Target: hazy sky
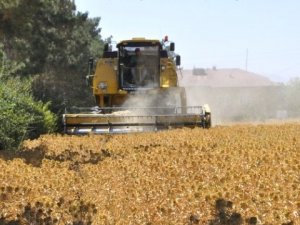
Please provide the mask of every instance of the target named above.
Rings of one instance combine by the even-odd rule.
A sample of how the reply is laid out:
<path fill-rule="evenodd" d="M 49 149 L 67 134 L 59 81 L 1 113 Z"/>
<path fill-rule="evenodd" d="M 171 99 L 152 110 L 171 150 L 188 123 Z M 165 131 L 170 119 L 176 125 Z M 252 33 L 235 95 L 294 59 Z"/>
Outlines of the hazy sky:
<path fill-rule="evenodd" d="M 136 37 L 141 37 L 161 39 L 166 35 L 176 43 L 176 52 L 181 55 L 183 68 L 187 69 L 195 67 L 208 68 L 215 66 L 219 68 L 240 68 L 266 76 L 275 81 L 288 81 L 291 77 L 300 77 L 300 0 L 174 0 L 170 1 L 164 0 L 75 0 L 78 11 L 84 12 L 88 11 L 90 17 L 101 17 L 100 25 L 102 38 L 106 38 L 112 35 L 114 41 Z"/>

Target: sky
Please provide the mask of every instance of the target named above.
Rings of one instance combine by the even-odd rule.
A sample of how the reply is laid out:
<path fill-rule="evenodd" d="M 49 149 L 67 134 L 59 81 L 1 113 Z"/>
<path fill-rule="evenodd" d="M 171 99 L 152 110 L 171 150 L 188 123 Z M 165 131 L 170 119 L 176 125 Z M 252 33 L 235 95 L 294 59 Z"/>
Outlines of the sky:
<path fill-rule="evenodd" d="M 296 77 L 300 77 L 300 0 L 174 0 L 170 1 L 164 0 L 75 0 L 78 12 L 89 12 L 89 17 L 100 17 L 101 35 L 103 39 L 112 36 L 115 42 L 134 37 L 142 37 L 162 40 L 167 35 L 171 41 L 175 42 L 175 49 L 177 54 L 181 55 L 181 61 L 183 69 L 202 68 L 238 68 L 265 76 L 276 82 L 286 82 Z"/>

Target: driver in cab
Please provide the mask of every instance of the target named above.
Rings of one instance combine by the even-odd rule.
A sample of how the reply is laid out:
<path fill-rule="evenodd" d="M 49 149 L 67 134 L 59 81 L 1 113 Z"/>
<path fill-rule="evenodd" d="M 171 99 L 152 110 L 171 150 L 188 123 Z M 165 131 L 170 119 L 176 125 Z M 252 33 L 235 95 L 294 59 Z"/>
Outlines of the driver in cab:
<path fill-rule="evenodd" d="M 134 80 L 138 83 L 140 83 L 145 79 L 146 75 L 146 71 L 144 67 L 145 62 L 142 55 L 140 48 L 136 48 L 135 51 L 135 55 L 132 56 L 130 60 L 131 73 L 133 77 L 133 81 Z"/>

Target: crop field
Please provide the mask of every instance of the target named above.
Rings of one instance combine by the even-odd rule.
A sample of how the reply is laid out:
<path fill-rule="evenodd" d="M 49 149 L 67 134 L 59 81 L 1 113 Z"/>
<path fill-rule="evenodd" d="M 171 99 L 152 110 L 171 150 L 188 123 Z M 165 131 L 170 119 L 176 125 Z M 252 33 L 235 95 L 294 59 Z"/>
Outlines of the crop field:
<path fill-rule="evenodd" d="M 291 124 L 218 126 L 208 130 L 202 129 L 181 129 L 159 132 L 121 135 L 77 136 L 46 135 L 34 140 L 25 142 L 21 151 L 17 153 L 0 152 L 0 224 L 105 224 L 138 224 L 151 225 L 186 224 L 223 225 L 256 224 L 283 225 L 300 224 L 300 123 Z"/>

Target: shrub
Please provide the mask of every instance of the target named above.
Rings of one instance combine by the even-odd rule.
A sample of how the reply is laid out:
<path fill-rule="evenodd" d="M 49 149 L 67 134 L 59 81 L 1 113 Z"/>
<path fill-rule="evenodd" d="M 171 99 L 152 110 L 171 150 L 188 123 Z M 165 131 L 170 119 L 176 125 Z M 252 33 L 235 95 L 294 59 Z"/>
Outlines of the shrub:
<path fill-rule="evenodd" d="M 0 139 L 0 150 L 5 149 L 12 149 L 17 148 L 24 139 L 37 137 L 41 134 L 50 132 L 55 130 L 56 116 L 49 111 L 49 104 L 44 104 L 39 101 L 35 101 L 32 95 L 31 88 L 31 83 L 30 79 L 23 79 L 11 76 L 12 71 L 15 71 L 17 64 L 14 68 L 14 64 L 5 59 L 5 55 L 0 51 L 0 59 L 2 63 L 0 66 Z"/>

